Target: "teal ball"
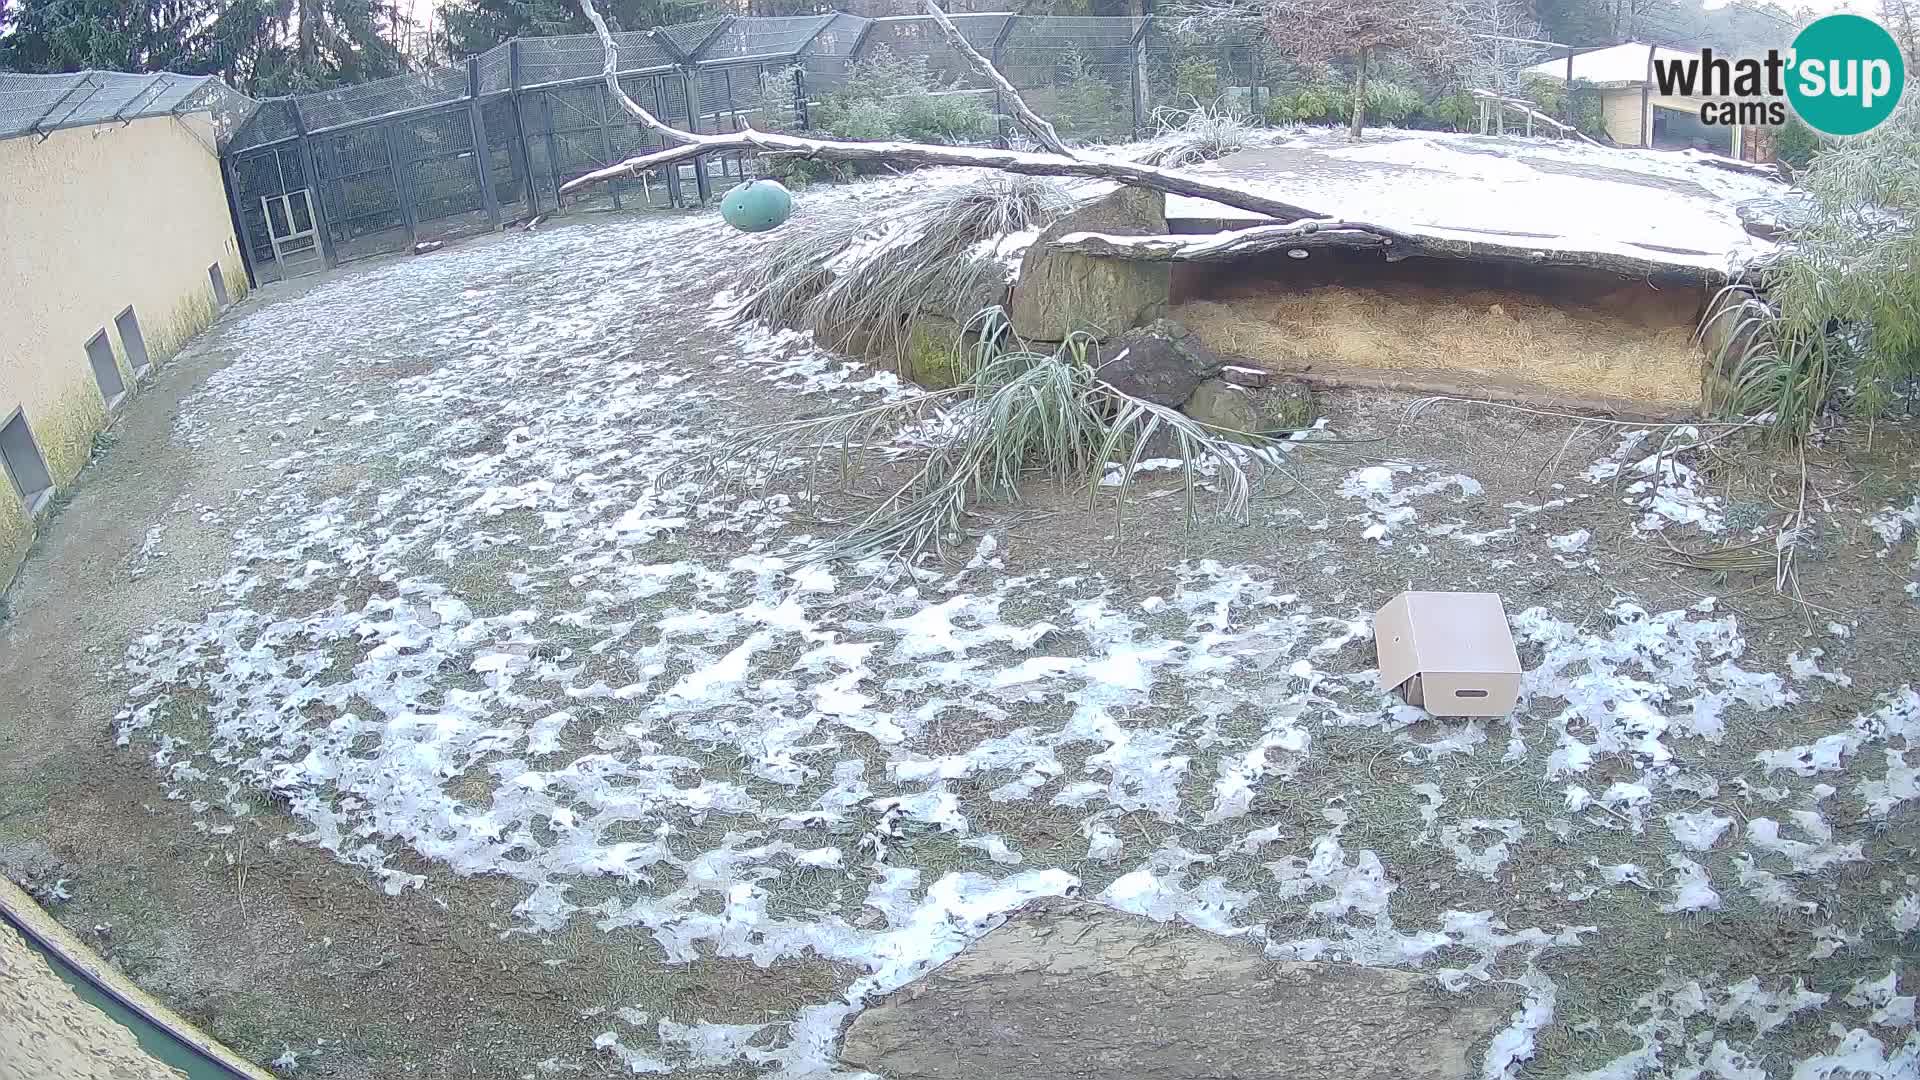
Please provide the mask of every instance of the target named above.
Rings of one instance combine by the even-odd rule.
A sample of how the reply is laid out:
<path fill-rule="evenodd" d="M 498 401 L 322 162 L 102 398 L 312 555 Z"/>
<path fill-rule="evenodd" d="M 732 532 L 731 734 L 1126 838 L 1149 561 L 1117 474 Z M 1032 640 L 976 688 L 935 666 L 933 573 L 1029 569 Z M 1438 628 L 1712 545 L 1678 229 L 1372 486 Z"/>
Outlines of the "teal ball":
<path fill-rule="evenodd" d="M 738 185 L 727 192 L 721 203 L 721 213 L 724 220 L 735 228 L 748 233 L 764 232 L 777 227 L 790 217 L 793 207 L 791 193 L 776 180 L 761 179 Z"/>

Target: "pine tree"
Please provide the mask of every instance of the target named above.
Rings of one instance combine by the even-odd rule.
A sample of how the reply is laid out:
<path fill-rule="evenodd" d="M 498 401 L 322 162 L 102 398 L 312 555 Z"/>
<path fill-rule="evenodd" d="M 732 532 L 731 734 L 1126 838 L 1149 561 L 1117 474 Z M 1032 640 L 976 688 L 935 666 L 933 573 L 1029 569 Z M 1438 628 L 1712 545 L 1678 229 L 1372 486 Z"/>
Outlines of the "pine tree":
<path fill-rule="evenodd" d="M 10 0 L 0 27 L 0 68 L 31 72 L 55 72 L 88 69 L 218 75 L 236 88 L 257 96 L 313 90 L 397 74 L 406 64 L 395 42 L 402 17 L 386 0 Z"/>
<path fill-rule="evenodd" d="M 437 9 L 455 56 L 481 53 L 512 38 L 593 33 L 591 24 L 585 19 L 576 0 L 451 0 Z M 597 5 L 615 30 L 633 31 L 697 20 L 715 13 L 715 7 L 704 0 L 616 0 Z"/>

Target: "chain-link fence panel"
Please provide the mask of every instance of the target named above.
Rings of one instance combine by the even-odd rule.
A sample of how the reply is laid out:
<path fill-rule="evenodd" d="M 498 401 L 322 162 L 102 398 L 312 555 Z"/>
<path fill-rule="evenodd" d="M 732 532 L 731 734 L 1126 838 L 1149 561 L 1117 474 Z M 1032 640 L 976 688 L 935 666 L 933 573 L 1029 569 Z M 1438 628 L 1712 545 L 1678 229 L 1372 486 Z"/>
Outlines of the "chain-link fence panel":
<path fill-rule="evenodd" d="M 177 115 L 205 113 L 211 116 L 214 136 L 223 140 L 242 124 L 257 103 L 211 76 L 192 76 L 169 73 L 131 74 L 112 72 L 86 71 L 66 74 L 40 75 L 0 72 L 0 139 L 96 124 Z"/>
<path fill-rule="evenodd" d="M 731 17 L 717 17 L 692 22 L 659 27 L 652 32 L 663 40 L 670 54 L 677 60 L 685 61 L 695 59 L 707 41 L 735 19 Z"/>
<path fill-rule="evenodd" d="M 815 94 L 829 92 L 843 83 L 854 60 L 856 50 L 861 47 L 873 20 L 839 12 L 810 41 L 796 60 L 804 72 L 805 85 Z"/>
<path fill-rule="evenodd" d="M 251 148 L 269 145 L 295 137 L 299 132 L 299 121 L 292 98 L 276 98 L 262 101 L 234 133 L 228 144 L 228 153 L 237 153 Z"/>
<path fill-rule="evenodd" d="M 411 233 L 393 161 L 389 124 L 371 124 L 342 129 L 313 137 L 309 143 L 313 157 L 317 192 L 336 261 L 342 262 L 377 254 L 402 250 L 410 243 Z"/>
<path fill-rule="evenodd" d="M 502 220 L 511 221 L 531 214 L 534 209 L 529 202 L 531 189 L 524 153 L 524 146 L 512 100 L 502 95 L 481 105 L 482 125 L 487 146 L 487 173 Z"/>
<path fill-rule="evenodd" d="M 512 59 L 514 51 L 514 42 L 509 42 L 492 48 L 475 59 L 477 90 L 482 97 L 512 90 Z"/>
<path fill-rule="evenodd" d="M 703 64 L 715 62 L 786 58 L 797 56 L 816 34 L 834 21 L 835 15 L 802 16 L 730 19 L 701 49 L 694 59 Z"/>
<path fill-rule="evenodd" d="M 1087 17 L 1016 17 L 993 57 L 995 65 L 1035 111 L 1052 122 L 1064 139 L 1087 142 L 1124 140 L 1131 137 L 1137 126 L 1138 94 L 1145 56 L 1139 42 L 1145 21 L 1135 18 Z"/>
<path fill-rule="evenodd" d="M 898 59 L 924 59 L 929 73 L 939 81 L 976 89 L 990 89 L 990 81 L 976 73 L 963 55 L 950 45 L 938 24 L 929 17 L 897 17 L 874 20 L 854 57 L 854 61 L 869 59 L 883 51 Z M 983 55 L 990 55 L 1006 33 L 1014 17 L 1004 13 L 954 14 L 952 20 L 964 39 Z"/>
<path fill-rule="evenodd" d="M 1174 19 L 1154 18 L 1146 31 L 1146 88 L 1142 96 L 1142 131 L 1148 132 L 1177 119 L 1177 114 L 1203 108 L 1256 117 L 1263 116 L 1276 89 L 1303 82 L 1314 73 L 1292 66 L 1271 47 L 1256 24 L 1205 25 Z"/>
<path fill-rule="evenodd" d="M 469 91 L 467 67 L 462 63 L 297 97 L 295 102 L 309 134 L 412 110 L 453 103 L 465 99 Z"/>

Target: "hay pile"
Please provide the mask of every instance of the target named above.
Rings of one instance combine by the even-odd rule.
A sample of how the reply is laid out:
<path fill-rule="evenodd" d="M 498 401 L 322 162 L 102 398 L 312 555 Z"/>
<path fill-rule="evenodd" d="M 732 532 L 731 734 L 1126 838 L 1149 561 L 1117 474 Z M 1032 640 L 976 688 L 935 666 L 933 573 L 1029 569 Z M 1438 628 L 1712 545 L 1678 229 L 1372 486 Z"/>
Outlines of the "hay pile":
<path fill-rule="evenodd" d="M 1583 397 L 1613 397 L 1668 406 L 1694 407 L 1699 401 L 1702 361 L 1692 339 L 1695 297 L 1684 293 L 1660 294 L 1638 283 L 1606 293 L 1570 297 L 1564 288 L 1553 293 L 1479 287 L 1471 280 L 1454 285 L 1418 283 L 1398 274 L 1372 283 L 1291 282 L 1273 276 L 1251 275 L 1223 288 L 1211 288 L 1175 307 L 1173 314 L 1211 347 L 1275 370 L 1347 369 L 1408 377 L 1439 376 L 1470 387 L 1476 380 Z M 1427 262 L 1427 269 L 1453 271 L 1444 264 Z"/>

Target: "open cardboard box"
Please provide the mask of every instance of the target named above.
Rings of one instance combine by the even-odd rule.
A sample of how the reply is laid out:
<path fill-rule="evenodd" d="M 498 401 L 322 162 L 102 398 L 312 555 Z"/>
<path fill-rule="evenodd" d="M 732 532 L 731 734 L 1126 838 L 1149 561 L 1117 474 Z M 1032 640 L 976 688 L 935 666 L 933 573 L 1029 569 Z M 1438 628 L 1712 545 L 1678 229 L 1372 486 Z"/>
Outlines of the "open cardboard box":
<path fill-rule="evenodd" d="M 1400 691 L 1408 702 L 1438 716 L 1505 716 L 1518 698 L 1521 669 L 1501 598 L 1495 593 L 1409 592 L 1396 596 L 1374 615 L 1374 630 L 1382 689 Z"/>

